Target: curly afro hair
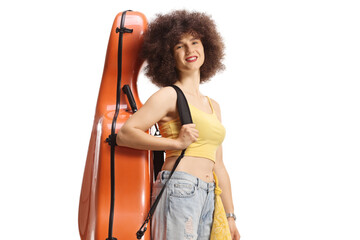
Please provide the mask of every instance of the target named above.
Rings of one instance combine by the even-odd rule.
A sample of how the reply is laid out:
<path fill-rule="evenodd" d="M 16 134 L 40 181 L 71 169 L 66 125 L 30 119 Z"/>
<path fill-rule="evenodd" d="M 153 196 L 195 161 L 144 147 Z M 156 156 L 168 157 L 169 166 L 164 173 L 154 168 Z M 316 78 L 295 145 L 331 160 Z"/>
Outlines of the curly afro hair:
<path fill-rule="evenodd" d="M 184 34 L 191 34 L 200 39 L 204 47 L 205 61 L 200 70 L 200 83 L 206 82 L 219 71 L 226 69 L 222 63 L 224 56 L 224 45 L 221 37 L 216 28 L 214 21 L 209 16 L 204 13 L 194 12 L 189 12 L 185 10 L 178 10 L 164 15 L 158 14 L 155 20 L 149 24 L 148 29 L 144 35 L 144 41 L 141 53 L 141 57 L 146 60 L 148 65 L 145 68 L 145 75 L 150 78 L 153 83 L 160 87 L 168 86 L 175 83 L 178 79 L 173 52 L 174 47 Z"/>

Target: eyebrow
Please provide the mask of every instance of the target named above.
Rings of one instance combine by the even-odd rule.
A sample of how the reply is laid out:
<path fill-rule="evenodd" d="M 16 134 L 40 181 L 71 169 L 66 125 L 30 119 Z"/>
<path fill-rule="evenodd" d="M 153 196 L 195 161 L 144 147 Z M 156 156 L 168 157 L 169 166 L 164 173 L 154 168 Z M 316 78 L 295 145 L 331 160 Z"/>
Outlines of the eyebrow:
<path fill-rule="evenodd" d="M 200 40 L 200 38 L 194 37 L 191 39 L 190 40 L 190 41 L 199 40 Z M 176 45 L 184 43 L 180 40 L 179 40 L 177 44 L 176 42 Z"/>

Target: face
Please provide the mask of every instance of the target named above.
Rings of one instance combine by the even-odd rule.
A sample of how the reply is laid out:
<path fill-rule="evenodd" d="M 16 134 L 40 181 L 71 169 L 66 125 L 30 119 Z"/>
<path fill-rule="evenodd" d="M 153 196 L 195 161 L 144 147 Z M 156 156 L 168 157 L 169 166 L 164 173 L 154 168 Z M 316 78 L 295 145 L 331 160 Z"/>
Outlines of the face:
<path fill-rule="evenodd" d="M 203 65 L 205 59 L 204 50 L 201 40 L 189 34 L 185 34 L 175 46 L 173 50 L 174 52 L 174 56 L 176 63 L 176 68 L 181 72 L 195 71 L 199 71 L 201 66 Z"/>

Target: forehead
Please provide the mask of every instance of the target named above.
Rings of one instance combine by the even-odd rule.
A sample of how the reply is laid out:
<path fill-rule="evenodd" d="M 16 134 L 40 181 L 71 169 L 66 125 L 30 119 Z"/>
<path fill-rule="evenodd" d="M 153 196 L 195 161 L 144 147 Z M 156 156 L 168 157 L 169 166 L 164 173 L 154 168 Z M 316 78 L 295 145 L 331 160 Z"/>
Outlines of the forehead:
<path fill-rule="evenodd" d="M 199 38 L 198 34 L 194 33 L 186 33 L 182 35 L 181 35 L 178 41 L 178 43 L 189 41 L 197 39 L 198 40 L 200 40 L 200 36 Z"/>

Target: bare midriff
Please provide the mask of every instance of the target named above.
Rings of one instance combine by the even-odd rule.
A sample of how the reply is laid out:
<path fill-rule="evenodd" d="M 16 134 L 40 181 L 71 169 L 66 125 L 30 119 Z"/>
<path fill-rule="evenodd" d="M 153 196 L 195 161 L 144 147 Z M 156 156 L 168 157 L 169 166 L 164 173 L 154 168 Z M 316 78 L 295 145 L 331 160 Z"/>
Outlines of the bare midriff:
<path fill-rule="evenodd" d="M 188 156 L 184 156 L 181 160 L 175 171 L 182 171 L 190 174 L 206 182 L 213 182 L 213 169 L 215 164 L 212 160 L 205 158 Z M 164 170 L 171 171 L 178 157 L 173 156 L 175 157 L 167 157 L 162 168 L 162 170 Z"/>

